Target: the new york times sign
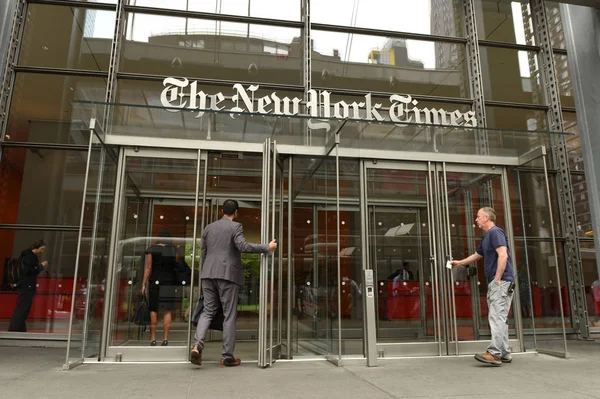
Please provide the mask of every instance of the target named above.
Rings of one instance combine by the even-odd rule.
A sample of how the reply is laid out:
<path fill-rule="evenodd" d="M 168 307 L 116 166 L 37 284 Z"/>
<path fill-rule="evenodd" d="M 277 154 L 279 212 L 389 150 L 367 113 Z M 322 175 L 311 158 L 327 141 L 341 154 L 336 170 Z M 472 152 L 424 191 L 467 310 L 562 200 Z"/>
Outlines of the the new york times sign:
<path fill-rule="evenodd" d="M 331 92 L 310 90 L 306 107 L 306 113 L 315 119 L 324 118 L 347 119 L 374 122 L 390 121 L 398 124 L 409 123 L 428 124 L 461 127 L 476 127 L 477 123 L 474 112 L 448 111 L 441 109 L 418 108 L 418 102 L 409 95 L 394 94 L 389 97 L 389 106 L 387 110 L 382 109 L 383 104 L 373 102 L 371 93 L 364 94 L 364 101 L 348 103 L 344 101 L 331 102 Z M 238 113 L 249 113 L 261 115 L 290 116 L 300 115 L 302 99 L 297 97 L 279 97 L 276 92 L 260 97 L 255 96 L 260 85 L 250 85 L 246 87 L 239 83 L 232 85 L 235 93 L 229 101 L 221 92 L 210 94 L 205 93 L 196 81 L 190 81 L 185 78 L 168 77 L 163 80 L 164 89 L 161 94 L 161 103 L 168 111 L 175 112 L 182 110 L 197 111 L 196 118 L 202 117 L 207 110 L 231 112 L 230 117 L 235 118 Z M 324 120 L 308 120 L 308 126 L 312 129 L 329 129 L 330 125 Z"/>

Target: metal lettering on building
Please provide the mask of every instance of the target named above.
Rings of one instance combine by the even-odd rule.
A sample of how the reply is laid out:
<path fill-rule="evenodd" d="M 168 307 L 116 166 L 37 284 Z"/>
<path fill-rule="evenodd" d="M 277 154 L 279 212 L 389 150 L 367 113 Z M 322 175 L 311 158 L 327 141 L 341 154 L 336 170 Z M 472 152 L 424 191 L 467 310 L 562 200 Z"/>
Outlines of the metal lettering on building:
<path fill-rule="evenodd" d="M 344 101 L 331 102 L 331 92 L 325 90 L 321 91 L 309 90 L 308 100 L 306 104 L 307 116 L 317 119 L 322 118 L 347 119 L 372 122 L 390 121 L 398 124 L 411 123 L 461 127 L 477 127 L 475 112 L 447 111 L 441 109 L 417 107 L 418 101 L 409 95 L 394 94 L 389 97 L 389 108 L 383 109 L 383 104 L 372 101 L 372 93 L 364 94 L 364 101 L 348 103 Z M 160 97 L 162 106 L 172 113 L 182 110 L 197 111 L 196 118 L 202 117 L 206 110 L 230 112 L 231 119 L 240 113 L 249 113 L 262 115 L 287 116 L 300 116 L 301 97 L 279 97 L 276 92 L 260 97 L 255 96 L 260 85 L 250 85 L 246 87 L 238 83 L 233 85 L 234 93 L 230 100 L 232 106 L 226 108 L 226 98 L 222 93 L 208 94 L 201 90 L 197 81 L 190 81 L 185 78 L 168 77 L 163 80 L 164 88 Z M 324 119 L 320 121 L 308 120 L 308 126 L 313 129 L 329 129 L 330 125 Z"/>

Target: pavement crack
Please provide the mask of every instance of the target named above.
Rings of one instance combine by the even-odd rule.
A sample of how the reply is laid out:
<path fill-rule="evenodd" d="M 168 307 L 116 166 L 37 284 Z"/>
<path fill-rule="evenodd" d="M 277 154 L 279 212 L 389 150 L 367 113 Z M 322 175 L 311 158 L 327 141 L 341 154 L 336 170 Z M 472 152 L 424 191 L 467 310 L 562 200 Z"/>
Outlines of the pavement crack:
<path fill-rule="evenodd" d="M 350 370 L 346 368 L 344 368 L 345 371 L 351 374 L 357 378 L 358 380 L 362 381 L 367 384 L 374 388 L 380 392 L 392 398 L 397 399 L 401 397 L 397 396 L 396 396 L 383 389 L 357 374 Z"/>

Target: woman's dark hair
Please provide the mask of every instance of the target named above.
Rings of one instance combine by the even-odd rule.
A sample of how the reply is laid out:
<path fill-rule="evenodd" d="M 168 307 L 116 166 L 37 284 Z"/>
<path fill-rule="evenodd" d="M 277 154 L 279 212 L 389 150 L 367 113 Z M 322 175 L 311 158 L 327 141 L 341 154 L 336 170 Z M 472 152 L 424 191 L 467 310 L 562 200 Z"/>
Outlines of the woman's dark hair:
<path fill-rule="evenodd" d="M 46 246 L 46 243 L 41 239 L 34 242 L 31 247 L 32 250 L 38 249 L 42 247 Z"/>
<path fill-rule="evenodd" d="M 157 242 L 157 244 L 171 244 L 172 238 L 173 237 L 171 233 L 167 230 L 163 230 L 161 231 L 160 231 Z"/>

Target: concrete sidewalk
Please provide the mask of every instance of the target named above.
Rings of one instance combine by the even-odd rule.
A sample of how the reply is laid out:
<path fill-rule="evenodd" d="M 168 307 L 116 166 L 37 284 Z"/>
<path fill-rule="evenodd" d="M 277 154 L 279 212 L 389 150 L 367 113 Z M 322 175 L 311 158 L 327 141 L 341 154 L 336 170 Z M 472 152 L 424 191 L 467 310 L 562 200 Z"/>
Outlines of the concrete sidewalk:
<path fill-rule="evenodd" d="M 65 349 L 0 347 L 0 397 L 9 399 L 32 398 L 232 398 L 425 398 L 471 398 L 479 396 L 498 398 L 600 398 L 600 342 L 573 342 L 570 346 L 571 357 L 565 360 L 543 355 L 530 354 L 516 355 L 513 363 L 497 367 L 482 365 L 471 357 L 421 358 L 381 361 L 378 368 L 366 368 L 364 361 L 347 362 L 344 367 L 336 367 L 326 362 L 278 362 L 270 369 L 260 369 L 253 363 L 243 363 L 240 367 L 223 369 L 214 364 L 207 364 L 199 368 L 188 364 L 112 364 L 82 365 L 70 371 L 61 371 Z"/>

